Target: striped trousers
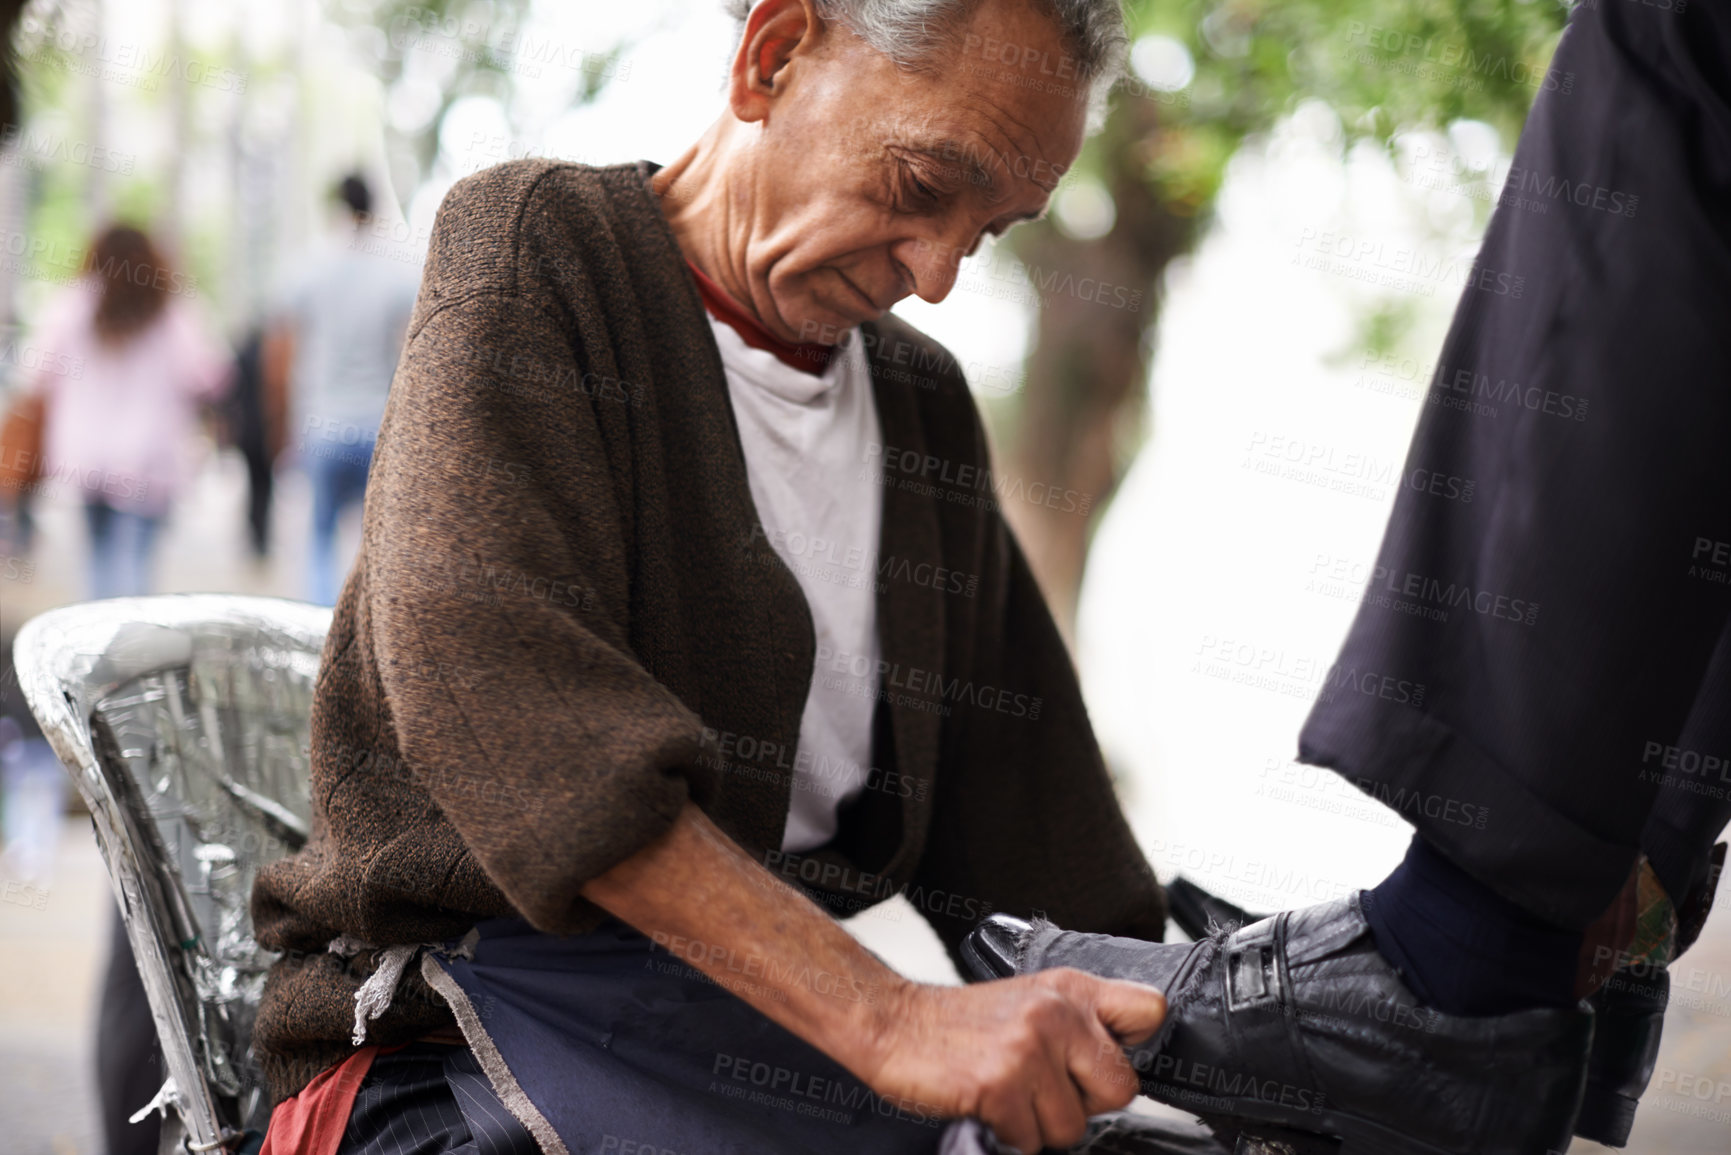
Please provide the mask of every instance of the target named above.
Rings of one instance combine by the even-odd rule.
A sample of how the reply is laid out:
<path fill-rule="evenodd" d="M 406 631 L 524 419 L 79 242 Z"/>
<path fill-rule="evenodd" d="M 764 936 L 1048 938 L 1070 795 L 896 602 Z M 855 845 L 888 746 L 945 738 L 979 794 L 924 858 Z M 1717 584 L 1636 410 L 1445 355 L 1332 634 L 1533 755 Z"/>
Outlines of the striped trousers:
<path fill-rule="evenodd" d="M 420 1042 L 376 1057 L 360 1087 L 338 1155 L 541 1155 L 537 1143 L 500 1102 L 470 1048 L 448 1044 Z"/>

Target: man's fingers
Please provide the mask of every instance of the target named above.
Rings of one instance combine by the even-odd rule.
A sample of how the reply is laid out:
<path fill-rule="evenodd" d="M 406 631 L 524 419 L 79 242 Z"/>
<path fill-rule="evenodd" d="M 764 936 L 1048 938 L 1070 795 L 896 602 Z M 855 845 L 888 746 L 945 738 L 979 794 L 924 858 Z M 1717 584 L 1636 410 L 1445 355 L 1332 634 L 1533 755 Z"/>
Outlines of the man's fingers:
<path fill-rule="evenodd" d="M 1082 1094 L 1083 1111 L 1089 1116 L 1125 1107 L 1139 1090 L 1139 1081 L 1117 1042 L 1111 1038 L 1103 1028 L 1096 1023 L 1090 1037 L 1078 1044 L 1069 1057 L 1068 1067 L 1071 1078 Z"/>
<path fill-rule="evenodd" d="M 927 1101 L 944 1102 L 987 1123 L 1002 1142 L 1032 1155 L 1047 1146 L 1067 1147 L 1085 1135 L 1088 1117 L 1127 1105 L 1138 1089 L 1137 1077 L 1121 1053 L 1121 1041 L 1145 1041 L 1163 1023 L 1167 1005 L 1161 992 L 1142 984 L 1104 979 L 1070 968 L 1055 968 L 1040 974 L 930 993 L 930 1030 L 908 1032 L 905 1046 L 890 1049 L 891 1069 L 874 1077 L 874 1090 L 907 1093 L 908 1086 Z M 942 1043 L 938 1051 L 927 1048 L 934 1039 Z"/>
<path fill-rule="evenodd" d="M 1042 1148 L 1040 1124 L 1031 1098 L 1026 1094 L 1026 1087 L 1007 1085 L 996 1088 L 982 1103 L 980 1119 L 988 1125 L 999 1140 L 1028 1155 L 1036 1155 Z"/>
<path fill-rule="evenodd" d="M 1122 980 L 1096 979 L 1095 1012 L 1102 1025 L 1119 1041 L 1128 1044 L 1138 1044 L 1150 1038 L 1164 1021 L 1167 1007 L 1164 995 L 1152 986 Z"/>
<path fill-rule="evenodd" d="M 1046 1039 L 1045 1061 L 1036 1076 L 1032 1090 L 1035 1110 L 1040 1126 L 1042 1143 L 1048 1147 L 1067 1148 L 1080 1140 L 1085 1132 L 1088 1112 L 1084 1104 L 1087 1092 L 1075 1080 L 1072 1059 L 1076 1051 L 1085 1045 L 1086 1040 L 1059 1037 Z M 1080 1020 L 1073 1020 L 1078 1027 L 1083 1025 Z"/>
<path fill-rule="evenodd" d="M 1038 1151 L 1043 1147 L 1067 1148 L 1080 1141 L 1086 1131 L 1087 1115 L 1082 1106 L 1077 1089 L 1066 1076 L 1061 1085 L 1049 1085 L 1037 1092 L 1034 1105 L 1040 1131 L 1040 1142 L 1031 1150 Z"/>

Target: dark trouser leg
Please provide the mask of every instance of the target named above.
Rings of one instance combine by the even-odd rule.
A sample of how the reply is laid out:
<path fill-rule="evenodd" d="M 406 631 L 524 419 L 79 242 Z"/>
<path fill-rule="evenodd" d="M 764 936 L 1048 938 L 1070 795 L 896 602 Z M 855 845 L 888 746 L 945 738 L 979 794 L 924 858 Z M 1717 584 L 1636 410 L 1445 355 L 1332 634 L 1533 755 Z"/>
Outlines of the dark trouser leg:
<path fill-rule="evenodd" d="M 111 942 L 99 1009 L 95 1046 L 98 1094 L 107 1155 L 156 1155 L 160 1133 L 160 1117 L 154 1114 L 137 1124 L 128 1123 L 129 1117 L 153 1099 L 165 1079 L 164 1065 L 148 1003 L 118 909 L 111 919 Z"/>
<path fill-rule="evenodd" d="M 469 1049 L 441 1044 L 418 1043 L 376 1057 L 356 1097 L 338 1155 L 443 1155 L 446 1151 L 466 1155 L 539 1155 L 540 1147 L 498 1099 Z"/>
<path fill-rule="evenodd" d="M 1335 769 L 1406 816 L 1441 854 L 1526 910 L 1563 929 L 1582 931 L 1609 905 L 1628 877 L 1661 790 L 1642 770 L 1643 750 L 1682 734 L 1731 607 L 1731 484 L 1724 463 L 1731 407 L 1731 19 L 1723 6 L 1691 4 L 1682 12 L 1611 2 L 1577 8 L 1522 135 L 1506 190 L 1461 298 L 1407 461 L 1371 588 L 1299 741 L 1303 760 Z M 1697 800 L 1678 799 L 1691 839 L 1714 821 Z"/>

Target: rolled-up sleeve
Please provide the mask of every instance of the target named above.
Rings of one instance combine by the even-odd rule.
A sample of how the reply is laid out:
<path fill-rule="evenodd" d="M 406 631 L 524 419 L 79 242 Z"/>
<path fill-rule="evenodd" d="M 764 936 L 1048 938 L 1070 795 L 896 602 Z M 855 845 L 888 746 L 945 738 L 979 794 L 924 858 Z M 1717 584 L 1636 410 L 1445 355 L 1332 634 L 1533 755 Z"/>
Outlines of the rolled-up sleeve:
<path fill-rule="evenodd" d="M 535 927 L 557 933 L 577 928 L 592 911 L 580 899 L 580 887 L 659 836 L 707 781 L 697 762 L 701 722 L 632 652 L 629 611 L 632 597 L 622 495 L 607 456 L 613 441 L 589 399 L 557 383 L 572 380 L 579 354 L 574 336 L 531 297 L 488 291 L 442 306 L 420 321 L 405 349 L 392 392 L 368 490 L 364 556 L 356 579 L 365 593 L 364 618 L 395 736 L 409 775 L 429 794 L 498 889 Z"/>

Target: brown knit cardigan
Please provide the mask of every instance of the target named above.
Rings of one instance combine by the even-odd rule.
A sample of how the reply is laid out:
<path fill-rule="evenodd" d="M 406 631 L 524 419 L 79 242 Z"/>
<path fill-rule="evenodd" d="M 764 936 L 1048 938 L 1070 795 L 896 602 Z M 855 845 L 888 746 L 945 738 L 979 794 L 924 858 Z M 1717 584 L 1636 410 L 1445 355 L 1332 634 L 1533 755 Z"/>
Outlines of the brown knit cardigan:
<path fill-rule="evenodd" d="M 719 355 L 692 279 L 641 164 L 600 169 L 538 160 L 502 164 L 459 182 L 439 210 L 419 298 L 378 441 L 365 503 L 363 539 L 325 644 L 312 721 L 313 838 L 302 851 L 263 870 L 252 895 L 258 941 L 284 953 L 269 975 L 254 1035 L 274 1102 L 349 1053 L 354 991 L 377 963 L 371 951 L 346 964 L 325 948 L 340 933 L 378 946 L 459 937 L 480 918 L 519 915 L 548 933 L 582 933 L 602 918 L 579 888 L 665 831 L 689 797 L 747 851 L 842 915 L 904 892 L 950 948 L 986 913 L 1039 911 L 1071 928 L 1159 938 L 1164 898 L 1115 801 L 1064 646 L 996 502 L 1014 483 L 992 478 L 983 431 L 961 371 L 943 348 L 893 317 L 863 327 L 884 445 L 862 447 L 861 467 L 881 462 L 885 481 L 880 556 L 874 560 L 882 662 L 871 779 L 831 844 L 805 857 L 779 853 L 801 716 L 812 674 L 837 677 L 850 656 L 819 654 L 800 585 L 766 541 L 753 504 Z M 397 1043 L 453 1021 L 412 967 L 370 1041 Z"/>

